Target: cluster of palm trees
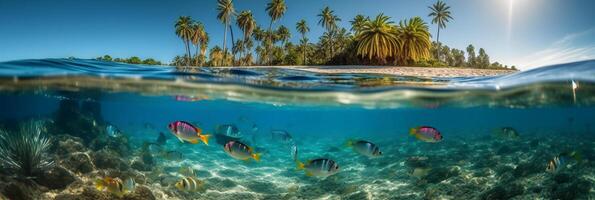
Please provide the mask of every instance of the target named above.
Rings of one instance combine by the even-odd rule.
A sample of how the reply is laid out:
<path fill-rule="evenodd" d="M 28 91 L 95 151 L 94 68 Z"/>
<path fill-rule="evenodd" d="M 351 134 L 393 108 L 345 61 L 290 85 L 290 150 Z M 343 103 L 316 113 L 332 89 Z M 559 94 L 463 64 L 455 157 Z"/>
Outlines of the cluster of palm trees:
<path fill-rule="evenodd" d="M 192 65 L 197 66 L 201 66 L 205 64 L 206 58 L 206 53 L 208 46 L 209 40 L 209 36 L 205 30 L 204 26 L 201 22 L 192 20 L 192 18 L 188 16 L 180 16 L 175 25 L 175 31 L 176 35 L 182 39 L 185 45 L 186 54 L 183 59 L 185 59 L 185 65 L 188 66 Z M 194 56 L 191 55 L 191 49 L 190 44 L 194 45 L 196 49 L 196 52 Z M 180 57 L 173 59 L 175 60 L 180 58 Z"/>
<path fill-rule="evenodd" d="M 305 35 L 311 30 L 306 20 L 302 19 L 296 23 L 295 28 L 300 36 L 299 44 L 295 45 L 289 41 L 292 36 L 290 31 L 285 25 L 275 26 L 288 10 L 284 0 L 272 0 L 266 5 L 265 10 L 270 18 L 268 28 L 264 29 L 257 24 L 251 11 L 247 10 L 236 12 L 232 0 L 217 0 L 217 18 L 224 26 L 223 44 L 210 49 L 208 63 L 206 55 L 209 38 L 202 23 L 193 20 L 187 16 L 180 17 L 175 24 L 176 34 L 181 38 L 185 45 L 186 56 L 177 56 L 174 60 L 174 65 L 195 66 L 209 65 L 214 66 L 246 66 L 256 64 L 268 65 L 325 64 L 404 64 L 411 65 L 432 59 L 445 62 L 440 54 L 440 45 L 439 38 L 440 30 L 446 28 L 446 24 L 452 19 L 449 6 L 440 0 L 429 7 L 432 24 L 437 24 L 438 30 L 435 44 L 431 40 L 428 24 L 418 17 L 403 20 L 398 23 L 391 21 L 390 17 L 381 13 L 373 18 L 362 15 L 356 15 L 350 22 L 351 26 L 349 30 L 337 26 L 341 19 L 329 6 L 324 7 L 317 16 L 319 25 L 326 30 L 316 43 L 311 43 Z M 234 41 L 232 25 L 235 24 L 242 32 L 242 38 Z M 231 46 L 228 50 L 228 29 L 231 34 Z M 195 55 L 191 55 L 192 44 L 196 49 Z M 464 59 L 464 52 L 454 51 L 457 57 L 460 52 Z"/>

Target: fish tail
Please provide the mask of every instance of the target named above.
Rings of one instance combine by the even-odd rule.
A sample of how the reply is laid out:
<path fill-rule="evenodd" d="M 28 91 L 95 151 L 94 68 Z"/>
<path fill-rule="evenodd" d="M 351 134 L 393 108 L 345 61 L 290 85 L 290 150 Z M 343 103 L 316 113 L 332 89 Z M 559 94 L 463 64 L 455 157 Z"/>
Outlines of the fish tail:
<path fill-rule="evenodd" d="M 257 161 L 260 161 L 261 153 L 254 153 L 253 155 L 252 153 L 252 158 Z"/>
<path fill-rule="evenodd" d="M 416 128 L 410 128 L 409 133 L 411 135 L 415 135 L 416 131 Z"/>
<path fill-rule="evenodd" d="M 208 140 L 210 136 L 211 135 L 199 135 L 199 136 L 202 142 L 203 141 L 207 146 L 208 144 Z"/>
<path fill-rule="evenodd" d="M 297 159 L 296 164 L 297 170 L 301 170 L 305 169 L 305 164 L 298 160 Z"/>
<path fill-rule="evenodd" d="M 101 191 L 104 190 L 105 187 L 103 179 L 96 179 L 94 182 L 95 187 L 96 189 Z"/>
<path fill-rule="evenodd" d="M 354 140 L 352 139 L 348 139 L 346 142 L 345 146 L 348 147 L 352 147 L 354 142 Z"/>

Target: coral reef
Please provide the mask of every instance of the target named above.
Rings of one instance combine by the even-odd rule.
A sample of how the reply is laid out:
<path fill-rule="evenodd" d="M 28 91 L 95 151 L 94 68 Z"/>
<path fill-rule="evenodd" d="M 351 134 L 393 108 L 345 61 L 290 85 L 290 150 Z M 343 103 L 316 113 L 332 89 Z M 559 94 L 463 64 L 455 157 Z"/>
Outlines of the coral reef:
<path fill-rule="evenodd" d="M 325 178 L 308 176 L 295 170 L 295 164 L 284 147 L 271 143 L 261 143 L 261 148 L 268 150 L 261 162 L 234 160 L 217 147 L 170 142 L 159 147 L 157 152 L 151 150 L 148 145 L 139 138 L 121 137 L 106 137 L 103 133 L 86 142 L 82 137 L 66 134 L 52 134 L 50 152 L 56 164 L 35 174 L 36 179 L 24 179 L 12 176 L 6 171 L 0 172 L 0 198 L 17 199 L 94 199 L 302 199 L 589 199 L 595 197 L 593 190 L 594 165 L 589 154 L 593 153 L 592 142 L 578 142 L 583 139 L 562 136 L 532 137 L 516 141 L 504 141 L 481 137 L 458 140 L 448 140 L 435 144 L 430 144 L 400 139 L 385 139 L 378 143 L 384 153 L 379 158 L 367 158 L 338 146 L 342 145 L 333 138 L 300 138 L 301 158 L 315 158 L 322 155 L 331 157 L 341 165 L 341 173 Z M 93 188 L 93 180 L 104 177 L 117 177 L 123 180 L 130 178 L 136 182 L 135 190 L 120 196 Z M 569 149 L 584 152 L 584 160 L 556 173 L 545 172 L 545 164 L 551 157 Z M 182 191 L 173 185 L 189 174 L 188 169 L 205 185 L 195 191 Z M 159 154 L 163 150 L 184 152 L 184 160 L 172 161 Z M 95 132 L 101 132 L 102 126 L 94 126 Z"/>

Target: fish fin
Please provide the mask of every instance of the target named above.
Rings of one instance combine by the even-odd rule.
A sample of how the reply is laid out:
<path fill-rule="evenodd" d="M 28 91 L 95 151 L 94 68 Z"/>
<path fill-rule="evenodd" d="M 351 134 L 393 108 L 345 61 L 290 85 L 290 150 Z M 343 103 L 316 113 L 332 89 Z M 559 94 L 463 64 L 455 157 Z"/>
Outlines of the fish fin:
<path fill-rule="evenodd" d="M 254 153 L 253 155 L 252 153 L 252 158 L 257 161 L 260 161 L 261 153 Z"/>
<path fill-rule="evenodd" d="M 202 132 L 202 130 L 200 128 L 196 127 L 195 126 L 195 130 L 198 134 L 199 136 Z"/>
<path fill-rule="evenodd" d="M 345 146 L 348 147 L 353 147 L 354 140 L 352 139 L 348 139 L 346 142 Z"/>
<path fill-rule="evenodd" d="M 410 128 L 409 133 L 411 135 L 415 135 L 416 131 L 416 128 Z"/>
<path fill-rule="evenodd" d="M 198 139 L 195 139 L 188 141 L 192 144 L 196 144 L 200 141 Z"/>
<path fill-rule="evenodd" d="M 100 191 L 103 191 L 104 187 L 105 187 L 103 179 L 96 179 L 94 183 L 96 189 Z"/>
<path fill-rule="evenodd" d="M 184 143 L 184 140 L 182 138 L 178 137 L 177 138 L 181 141 L 179 142 Z"/>
<path fill-rule="evenodd" d="M 298 160 L 297 162 L 296 160 L 297 170 L 301 170 L 305 169 L 305 164 L 303 163 Z"/>
<path fill-rule="evenodd" d="M 207 145 L 208 145 L 208 142 L 210 135 L 199 135 L 201 141 Z"/>
<path fill-rule="evenodd" d="M 310 172 L 306 172 L 306 174 L 305 175 L 309 177 L 313 176 L 314 175 Z"/>

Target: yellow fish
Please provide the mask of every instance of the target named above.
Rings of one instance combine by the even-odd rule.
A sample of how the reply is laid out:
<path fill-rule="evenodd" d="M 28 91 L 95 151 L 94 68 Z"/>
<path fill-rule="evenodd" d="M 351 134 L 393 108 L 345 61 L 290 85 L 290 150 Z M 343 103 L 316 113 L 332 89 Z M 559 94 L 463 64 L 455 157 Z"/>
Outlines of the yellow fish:
<path fill-rule="evenodd" d="M 95 186 L 97 190 L 102 191 L 106 191 L 114 194 L 120 197 L 127 193 L 134 191 L 135 185 L 135 181 L 131 178 L 127 179 L 125 183 L 121 179 L 117 178 L 105 177 L 102 179 L 97 179 L 95 182 Z"/>

